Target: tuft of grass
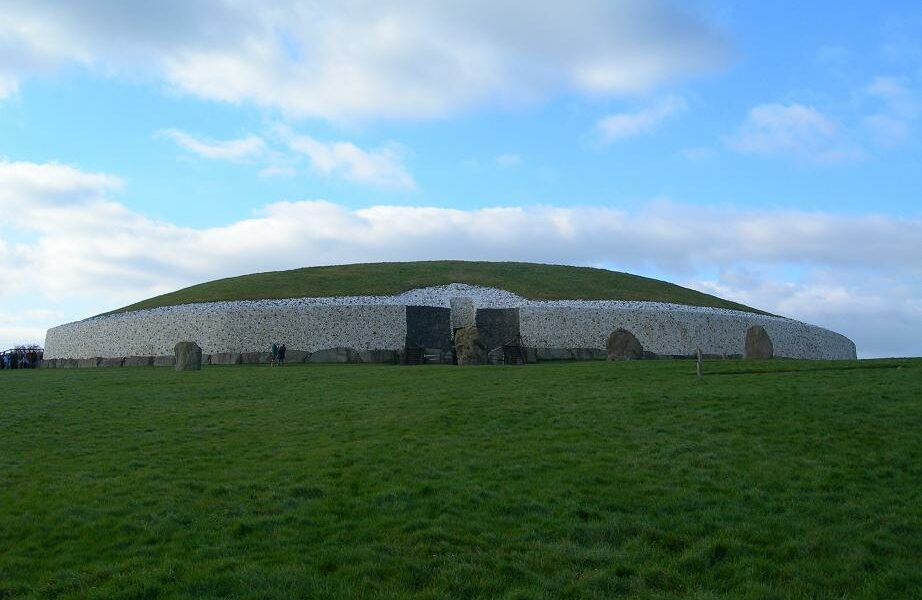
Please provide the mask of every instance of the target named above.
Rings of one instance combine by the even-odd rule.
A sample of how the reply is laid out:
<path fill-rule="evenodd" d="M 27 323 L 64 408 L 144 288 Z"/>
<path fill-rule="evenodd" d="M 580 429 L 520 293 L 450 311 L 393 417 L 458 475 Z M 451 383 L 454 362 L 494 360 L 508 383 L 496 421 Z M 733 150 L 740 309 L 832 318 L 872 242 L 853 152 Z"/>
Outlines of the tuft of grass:
<path fill-rule="evenodd" d="M 365 365 L 308 365 L 274 370 L 260 366 L 212 367 L 186 374 L 159 368 L 0 371 L 0 598 L 613 598 L 914 598 L 922 588 L 922 359 L 850 362 L 712 361 L 700 380 L 691 361 L 547 363 L 522 367 L 412 367 Z"/>
<path fill-rule="evenodd" d="M 423 261 L 358 264 L 317 267 L 253 274 L 207 282 L 155 297 L 112 311 L 121 312 L 181 304 L 220 301 L 367 295 L 391 295 L 418 288 L 456 283 L 495 287 L 508 290 L 530 299 L 543 300 L 567 299 L 652 301 L 760 312 L 752 308 L 667 282 L 625 273 L 595 268 L 510 262 Z"/>

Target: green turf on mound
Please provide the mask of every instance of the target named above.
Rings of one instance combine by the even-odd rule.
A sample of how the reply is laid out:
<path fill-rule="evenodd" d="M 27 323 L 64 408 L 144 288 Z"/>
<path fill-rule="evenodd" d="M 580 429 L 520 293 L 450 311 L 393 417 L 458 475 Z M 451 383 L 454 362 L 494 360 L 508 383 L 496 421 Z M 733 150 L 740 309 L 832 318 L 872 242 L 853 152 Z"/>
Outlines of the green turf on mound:
<path fill-rule="evenodd" d="M 635 300 L 663 302 L 761 312 L 755 309 L 673 284 L 641 276 L 595 268 L 509 262 L 428 261 L 414 262 L 372 263 L 304 268 L 239 276 L 200 284 L 142 301 L 116 310 L 121 312 L 181 304 L 220 301 L 367 295 L 391 295 L 417 288 L 457 283 L 494 287 L 508 290 L 529 299 L 546 300 L 569 299 L 604 300 Z"/>

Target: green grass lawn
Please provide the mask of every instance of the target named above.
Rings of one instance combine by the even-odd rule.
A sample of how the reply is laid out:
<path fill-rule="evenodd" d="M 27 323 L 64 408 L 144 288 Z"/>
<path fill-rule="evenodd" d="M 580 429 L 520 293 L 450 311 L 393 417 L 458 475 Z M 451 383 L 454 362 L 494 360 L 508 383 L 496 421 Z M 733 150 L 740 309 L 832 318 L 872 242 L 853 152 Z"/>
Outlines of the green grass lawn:
<path fill-rule="evenodd" d="M 370 365 L 213 367 L 181 374 L 165 368 L 0 371 L 0 598 L 445 598 L 922 598 L 922 360 L 849 362 L 711 362 L 698 380 L 691 361 L 538 364 L 525 367 L 407 367 Z"/>
<path fill-rule="evenodd" d="M 315 267 L 247 275 L 208 282 L 145 300 L 114 312 L 119 312 L 188 303 L 276 298 L 350 296 L 355 295 L 391 295 L 418 288 L 456 283 L 464 283 L 505 289 L 531 299 L 587 299 L 655 301 L 760 312 L 749 307 L 663 281 L 625 273 L 593 268 L 509 262 L 423 261 L 411 262 L 374 263 Z"/>

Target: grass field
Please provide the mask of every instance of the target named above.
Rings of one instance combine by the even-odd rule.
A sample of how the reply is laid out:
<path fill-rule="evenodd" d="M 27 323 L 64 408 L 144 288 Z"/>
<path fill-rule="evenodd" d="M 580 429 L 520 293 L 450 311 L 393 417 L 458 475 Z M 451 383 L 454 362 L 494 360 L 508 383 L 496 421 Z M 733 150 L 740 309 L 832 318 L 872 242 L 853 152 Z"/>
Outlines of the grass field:
<path fill-rule="evenodd" d="M 696 379 L 692 361 L 539 364 L 525 367 L 410 367 L 386 366 L 212 367 L 186 374 L 158 368 L 0 371 L 0 598 L 613 598 L 922 598 L 922 360 L 838 362 L 707 362 L 705 378 Z"/>
<path fill-rule="evenodd" d="M 119 312 L 188 303 L 275 298 L 320 297 L 362 295 L 394 295 L 411 289 L 455 283 L 464 283 L 505 289 L 531 299 L 588 299 L 657 301 L 759 312 L 752 308 L 670 283 L 631 274 L 592 268 L 508 262 L 424 261 L 342 265 L 253 274 L 212 281 L 148 299 L 114 311 Z"/>

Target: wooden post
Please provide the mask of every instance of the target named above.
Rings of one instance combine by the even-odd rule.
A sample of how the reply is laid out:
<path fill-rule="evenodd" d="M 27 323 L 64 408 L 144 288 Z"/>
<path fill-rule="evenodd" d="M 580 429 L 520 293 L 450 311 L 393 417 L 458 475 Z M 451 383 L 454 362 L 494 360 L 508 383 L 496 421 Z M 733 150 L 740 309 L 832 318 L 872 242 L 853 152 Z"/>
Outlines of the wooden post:
<path fill-rule="evenodd" d="M 696 348 L 697 368 L 697 376 L 700 377 L 702 376 L 702 354 L 700 348 Z"/>

